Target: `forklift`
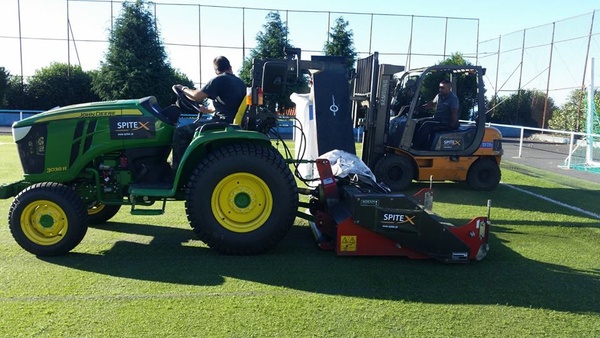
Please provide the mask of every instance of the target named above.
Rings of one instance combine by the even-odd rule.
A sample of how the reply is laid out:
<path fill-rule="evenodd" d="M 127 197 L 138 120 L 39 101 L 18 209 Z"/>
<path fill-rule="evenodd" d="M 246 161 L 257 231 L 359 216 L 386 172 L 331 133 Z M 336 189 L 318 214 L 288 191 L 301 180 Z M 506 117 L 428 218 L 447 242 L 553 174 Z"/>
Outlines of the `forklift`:
<path fill-rule="evenodd" d="M 501 177 L 500 163 L 503 152 L 500 132 L 495 128 L 486 125 L 483 78 L 486 68 L 469 65 L 439 65 L 407 71 L 402 65 L 379 64 L 377 51 L 368 57 L 358 60 L 352 95 L 353 113 L 355 125 L 364 127 L 362 160 L 372 169 L 378 180 L 394 191 L 403 191 L 414 181 L 449 181 L 466 182 L 471 189 L 490 191 L 498 185 Z M 428 135 L 419 135 L 426 130 L 425 124 L 437 122 L 422 108 L 424 104 L 432 100 L 435 94 L 433 90 L 443 79 L 452 82 L 452 90 L 469 113 L 470 121 L 462 121 L 458 129 L 434 131 Z M 427 140 L 425 145 L 417 144 L 416 139 Z"/>

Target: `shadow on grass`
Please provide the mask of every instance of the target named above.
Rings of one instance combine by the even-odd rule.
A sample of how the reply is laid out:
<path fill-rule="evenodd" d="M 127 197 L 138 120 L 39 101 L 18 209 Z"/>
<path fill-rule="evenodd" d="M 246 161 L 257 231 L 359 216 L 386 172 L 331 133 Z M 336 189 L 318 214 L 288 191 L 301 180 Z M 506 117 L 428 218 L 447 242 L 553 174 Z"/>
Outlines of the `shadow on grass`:
<path fill-rule="evenodd" d="M 600 271 L 582 271 L 564 266 L 531 260 L 512 250 L 492 234 L 490 241 L 491 251 L 483 261 L 460 265 L 450 265 L 431 260 L 412 260 L 400 257 L 337 257 L 335 253 L 318 250 L 307 227 L 295 226 L 277 247 L 265 254 L 254 256 L 225 256 L 198 245 L 188 245 L 195 236 L 191 230 L 145 225 L 112 223 L 104 226 L 104 230 L 154 236 L 149 244 L 119 241 L 110 249 L 100 254 L 74 253 L 62 257 L 42 258 L 47 262 L 80 270 L 132 279 L 189 285 L 220 286 L 227 277 L 320 294 L 440 304 L 452 304 L 503 305 L 539 308 L 560 311 L 599 313 Z M 494 231 L 511 231 L 513 230 L 495 226 Z"/>

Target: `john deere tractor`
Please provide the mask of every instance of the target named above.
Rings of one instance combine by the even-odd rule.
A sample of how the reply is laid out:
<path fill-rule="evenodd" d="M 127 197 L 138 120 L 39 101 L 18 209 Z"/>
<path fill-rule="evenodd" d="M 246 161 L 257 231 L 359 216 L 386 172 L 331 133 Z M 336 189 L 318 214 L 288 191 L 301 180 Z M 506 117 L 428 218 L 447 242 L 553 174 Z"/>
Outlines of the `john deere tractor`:
<path fill-rule="evenodd" d="M 103 223 L 110 219 L 124 206 L 130 207 L 132 214 L 154 215 L 163 213 L 167 201 L 184 200 L 187 217 L 195 233 L 214 250 L 230 254 L 253 254 L 265 251 L 280 241 L 293 224 L 298 206 L 298 194 L 295 180 L 285 161 L 265 134 L 246 130 L 235 124 L 209 123 L 198 129 L 177 170 L 173 172 L 168 162 L 173 135 L 181 110 L 175 107 L 161 108 L 154 97 L 81 104 L 51 110 L 14 123 L 13 132 L 24 172 L 23 180 L 0 186 L 0 198 L 15 197 L 9 212 L 10 232 L 21 247 L 36 255 L 47 256 L 64 254 L 78 245 L 86 233 L 89 224 Z M 192 110 L 197 104 L 189 100 L 178 88 L 174 86 L 180 105 Z M 246 101 L 239 110 L 245 111 Z"/>

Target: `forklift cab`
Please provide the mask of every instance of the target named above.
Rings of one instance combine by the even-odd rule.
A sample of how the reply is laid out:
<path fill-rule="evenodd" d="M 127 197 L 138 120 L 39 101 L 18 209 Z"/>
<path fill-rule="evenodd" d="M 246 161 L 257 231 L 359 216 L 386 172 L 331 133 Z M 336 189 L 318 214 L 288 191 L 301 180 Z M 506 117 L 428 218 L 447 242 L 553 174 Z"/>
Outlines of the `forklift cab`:
<path fill-rule="evenodd" d="M 378 54 L 374 53 L 369 57 L 358 60 L 353 92 L 354 112 L 361 119 L 356 119 L 364 129 L 362 161 L 373 170 L 377 179 L 396 192 L 407 188 L 413 180 L 420 181 L 428 180 L 461 182 L 465 181 L 475 190 L 492 190 L 498 185 L 501 175 L 499 167 L 502 155 L 501 134 L 497 129 L 485 125 L 485 109 L 483 76 L 486 70 L 480 66 L 464 65 L 439 65 L 406 71 L 403 66 L 378 63 Z M 459 100 L 459 121 L 463 121 L 457 129 L 431 127 L 427 125 L 437 123 L 431 111 L 425 111 L 422 105 L 433 100 L 437 94 L 442 80 L 448 80 Z M 361 117 L 358 107 L 368 107 Z"/>
<path fill-rule="evenodd" d="M 364 119 L 365 136 L 363 146 L 363 161 L 371 167 L 392 148 L 399 149 L 414 156 L 469 156 L 479 148 L 485 134 L 485 114 L 478 114 L 484 110 L 483 74 L 486 70 L 478 66 L 439 65 L 406 71 L 402 66 L 384 64 L 378 65 L 376 53 L 370 57 L 359 60 L 357 67 L 359 71 L 353 97 L 369 101 L 369 110 Z M 435 130 L 425 138 L 429 141 L 425 147 L 416 147 L 415 139 L 425 124 L 434 123 L 432 112 L 423 110 L 423 104 L 432 100 L 438 93 L 439 83 L 444 79 L 452 82 L 452 90 L 459 98 L 459 120 L 473 119 L 463 123 L 455 130 Z M 372 81 L 366 81 L 361 77 L 369 77 Z M 361 83 L 368 84 L 361 87 Z"/>
<path fill-rule="evenodd" d="M 433 118 L 431 110 L 425 110 L 422 106 L 427 102 L 431 102 L 437 94 L 438 84 L 443 80 L 449 80 L 452 84 L 452 90 L 459 98 L 459 120 L 478 116 L 477 112 L 484 109 L 483 93 L 478 85 L 478 81 L 482 81 L 483 70 L 479 67 L 443 66 L 436 66 L 400 74 L 397 83 L 401 85 L 397 95 L 390 100 L 393 112 L 395 102 L 401 102 L 402 93 L 412 93 L 409 104 L 401 108 L 403 114 L 406 114 L 406 125 L 399 143 L 394 143 L 398 138 L 390 134 L 386 142 L 387 146 L 404 149 L 415 153 L 440 152 L 452 152 L 456 155 L 465 155 L 474 151 L 480 143 L 484 133 L 484 122 L 478 125 L 481 121 L 475 120 L 471 122 L 462 124 L 456 129 L 437 127 L 441 124 Z M 418 148 L 415 140 L 419 138 L 426 140 L 425 144 Z M 433 124 L 434 128 L 428 128 L 427 124 Z M 429 135 L 421 135 L 425 132 Z"/>

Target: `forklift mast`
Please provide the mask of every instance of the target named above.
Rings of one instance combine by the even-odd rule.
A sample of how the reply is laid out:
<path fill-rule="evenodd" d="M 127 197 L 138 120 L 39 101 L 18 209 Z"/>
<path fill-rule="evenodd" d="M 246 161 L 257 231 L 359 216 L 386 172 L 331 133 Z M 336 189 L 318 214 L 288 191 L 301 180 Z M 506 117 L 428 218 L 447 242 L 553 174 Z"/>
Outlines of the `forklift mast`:
<path fill-rule="evenodd" d="M 353 114 L 355 117 L 355 125 L 361 124 L 358 120 L 359 110 L 364 103 L 367 103 L 366 112 L 362 125 L 364 126 L 364 143 L 375 145 L 372 147 L 363 147 L 362 160 L 367 166 L 372 167 L 377 159 L 385 153 L 385 141 L 386 133 L 376 131 L 386 130 L 388 124 L 386 112 L 390 110 L 390 92 L 392 88 L 394 74 L 404 71 L 405 67 L 401 66 L 386 64 L 379 64 L 378 59 L 378 53 L 376 52 L 368 57 L 357 61 L 357 73 L 352 97 L 353 105 Z"/>

